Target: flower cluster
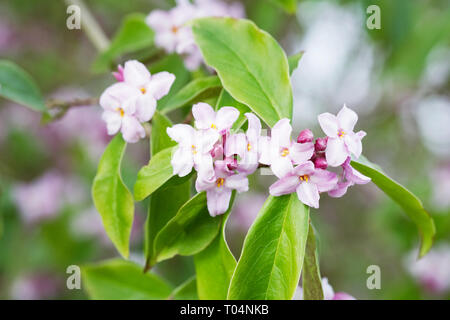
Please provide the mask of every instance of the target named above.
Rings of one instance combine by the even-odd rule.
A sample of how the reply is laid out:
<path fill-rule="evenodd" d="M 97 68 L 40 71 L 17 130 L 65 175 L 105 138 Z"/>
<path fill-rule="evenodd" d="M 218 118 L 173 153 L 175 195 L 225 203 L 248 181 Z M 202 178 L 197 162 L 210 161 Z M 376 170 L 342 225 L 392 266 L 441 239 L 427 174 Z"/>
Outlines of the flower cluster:
<path fill-rule="evenodd" d="M 168 11 L 158 10 L 153 10 L 148 16 L 146 20 L 147 24 L 155 31 L 155 44 L 169 53 L 178 53 L 183 57 L 186 67 L 190 70 L 195 70 L 201 65 L 203 59 L 199 49 L 195 43 L 191 29 L 186 23 L 192 19 L 211 16 L 216 17 L 225 17 L 244 18 L 244 9 L 240 3 L 228 4 L 218 0 L 196 0 L 193 4 L 188 0 L 178 0 L 176 6 Z"/>
<path fill-rule="evenodd" d="M 367 183 L 371 180 L 357 171 L 350 164 L 351 156 L 359 157 L 362 150 L 361 140 L 366 134 L 362 131 L 353 133 L 357 118 L 356 113 L 345 106 L 341 110 L 337 116 L 326 113 L 319 115 L 319 124 L 328 136 L 315 139 L 309 129 L 301 131 L 295 142 L 291 138 L 292 128 L 288 119 L 281 119 L 272 128 L 270 137 L 261 135 L 261 122 L 253 113 L 245 113 L 248 123 L 247 133 L 231 133 L 230 129 L 239 116 L 239 112 L 234 107 L 224 107 L 215 112 L 212 107 L 204 103 L 199 103 L 193 106 L 192 112 L 195 119 L 195 128 L 186 124 L 179 124 L 167 129 L 168 135 L 179 144 L 172 158 L 173 173 L 182 176 L 189 174 L 194 167 L 197 172 L 196 191 L 206 191 L 209 212 L 213 216 L 223 213 L 227 210 L 232 190 L 240 192 L 248 190 L 247 175 L 251 174 L 260 166 L 268 166 L 279 180 L 269 187 L 270 195 L 278 196 L 296 192 L 300 201 L 307 205 L 315 208 L 319 207 L 320 193 L 327 192 L 333 197 L 342 197 L 350 185 Z M 340 175 L 328 170 L 329 167 L 343 167 Z"/>
<path fill-rule="evenodd" d="M 347 293 L 343 292 L 335 292 L 333 288 L 329 283 L 327 278 L 323 277 L 321 280 L 321 283 L 324 296 L 324 300 L 357 300 L 352 296 Z M 293 300 L 304 300 L 303 293 L 303 287 L 299 286 L 296 291 Z"/>
<path fill-rule="evenodd" d="M 124 140 L 130 143 L 135 143 L 146 135 L 145 130 L 141 123 L 149 121 L 153 116 L 156 109 L 157 100 L 167 95 L 176 77 L 172 74 L 167 72 L 162 72 L 151 75 L 147 68 L 141 63 L 135 60 L 125 62 L 124 67 L 119 66 L 118 71 L 114 75 L 118 81 L 106 89 L 100 97 L 100 106 L 104 109 L 102 117 L 107 125 L 107 130 L 109 135 L 114 135 L 121 130 Z"/>

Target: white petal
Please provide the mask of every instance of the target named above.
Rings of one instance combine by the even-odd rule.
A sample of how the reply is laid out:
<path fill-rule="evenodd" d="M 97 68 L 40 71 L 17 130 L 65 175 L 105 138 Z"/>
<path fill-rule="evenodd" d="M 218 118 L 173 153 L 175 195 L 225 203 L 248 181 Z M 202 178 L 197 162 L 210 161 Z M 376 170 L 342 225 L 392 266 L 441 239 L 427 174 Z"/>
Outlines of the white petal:
<path fill-rule="evenodd" d="M 122 123 L 122 119 L 119 113 L 114 111 L 106 110 L 105 110 L 102 115 L 102 119 L 106 122 L 107 126 L 107 131 L 109 135 L 113 135 L 117 133 L 120 129 Z"/>
<path fill-rule="evenodd" d="M 140 122 L 146 122 L 150 120 L 153 116 L 156 109 L 156 101 L 151 94 L 145 94 L 138 97 L 136 103 L 136 115 Z"/>
<path fill-rule="evenodd" d="M 299 185 L 300 181 L 297 175 L 292 174 L 288 174 L 288 175 L 275 182 L 275 183 L 270 186 L 269 190 L 271 195 L 278 196 L 295 192 L 298 185 Z"/>
<path fill-rule="evenodd" d="M 311 207 L 315 208 L 319 208 L 319 201 L 320 197 L 319 192 L 315 184 L 307 182 L 302 182 L 296 189 L 299 200 L 303 202 L 305 204 Z"/>
<path fill-rule="evenodd" d="M 272 145 L 279 147 L 284 147 L 289 148 L 290 144 L 290 139 L 292 130 L 292 126 L 290 124 L 290 120 L 286 118 L 279 120 L 274 126 L 271 131 L 271 141 Z"/>
<path fill-rule="evenodd" d="M 178 147 L 180 148 L 177 148 L 172 156 L 171 162 L 173 169 L 173 173 L 174 175 L 178 175 L 181 177 L 185 176 L 191 172 L 194 162 L 193 164 L 193 159 L 191 150 L 188 148 Z"/>
<path fill-rule="evenodd" d="M 163 97 L 168 94 L 172 85 L 175 80 L 175 75 L 172 74 L 168 72 L 160 72 L 151 76 L 150 82 L 147 87 L 148 93 L 150 93 L 157 100 L 161 99 Z"/>
<path fill-rule="evenodd" d="M 339 123 L 340 127 L 340 129 L 342 129 L 346 132 L 353 132 L 354 127 L 358 119 L 358 117 L 356 113 L 352 110 L 348 108 L 344 105 L 337 115 L 337 119 Z"/>
<path fill-rule="evenodd" d="M 194 136 L 195 134 L 195 130 L 192 126 L 185 124 L 177 124 L 172 127 L 166 129 L 167 133 L 171 139 L 184 146 L 190 147 L 194 144 L 195 140 Z"/>
<path fill-rule="evenodd" d="M 304 143 L 302 144 L 293 142 L 289 150 L 289 156 L 294 163 L 295 164 L 300 164 L 311 159 L 314 153 L 314 144 L 312 143 Z"/>
<path fill-rule="evenodd" d="M 229 202 L 231 197 L 231 190 L 226 188 L 223 186 L 219 188 L 224 190 L 217 190 L 217 187 L 207 190 L 207 204 L 208 210 L 211 216 L 214 217 L 217 215 L 222 214 L 226 212 L 229 206 Z"/>
<path fill-rule="evenodd" d="M 222 107 L 217 111 L 216 120 L 216 125 L 219 131 L 227 130 L 230 129 L 239 116 L 239 112 L 236 108 L 232 107 Z"/>
<path fill-rule="evenodd" d="M 333 138 L 337 137 L 338 132 L 339 128 L 339 124 L 337 118 L 333 115 L 329 113 L 323 113 L 318 116 L 318 120 L 321 127 L 325 134 L 329 137 Z"/>
<path fill-rule="evenodd" d="M 130 143 L 135 143 L 140 140 L 138 139 L 144 138 L 146 134 L 144 129 L 137 119 L 133 117 L 129 116 L 124 116 L 122 120 L 122 126 L 121 130 L 124 140 Z"/>
<path fill-rule="evenodd" d="M 225 186 L 230 189 L 234 189 L 238 191 L 239 192 L 244 192 L 248 191 L 248 183 L 249 183 L 247 178 L 246 175 L 242 174 L 236 174 L 229 177 L 225 178 Z"/>
<path fill-rule="evenodd" d="M 193 106 L 192 111 L 193 116 L 195 120 L 195 126 L 199 129 L 210 129 L 211 127 L 214 123 L 216 116 L 215 117 L 215 112 L 211 106 L 209 104 L 205 103 L 198 103 Z"/>
<path fill-rule="evenodd" d="M 285 176 L 289 173 L 291 173 L 293 169 L 293 166 L 291 160 L 287 157 L 275 157 L 277 158 L 273 158 L 271 165 L 271 169 L 275 175 L 279 178 L 283 178 Z"/>
<path fill-rule="evenodd" d="M 327 144 L 326 152 L 325 152 L 328 165 L 331 166 L 335 167 L 340 165 L 345 162 L 345 161 L 349 155 L 349 153 L 346 147 L 343 139 L 339 138 L 329 138 Z"/>
<path fill-rule="evenodd" d="M 134 87 L 139 89 L 147 84 L 150 80 L 150 73 L 144 64 L 136 60 L 130 60 L 124 63 L 124 82 Z"/>
<path fill-rule="evenodd" d="M 355 134 L 349 134 L 344 136 L 344 140 L 348 150 L 357 157 L 358 159 L 362 152 L 362 146 L 361 139 Z"/>
<path fill-rule="evenodd" d="M 226 141 L 225 150 L 225 155 L 228 157 L 232 155 L 236 154 L 243 158 L 247 152 L 247 140 L 246 135 L 242 133 L 237 133 L 239 134 L 233 134 L 227 137 Z"/>

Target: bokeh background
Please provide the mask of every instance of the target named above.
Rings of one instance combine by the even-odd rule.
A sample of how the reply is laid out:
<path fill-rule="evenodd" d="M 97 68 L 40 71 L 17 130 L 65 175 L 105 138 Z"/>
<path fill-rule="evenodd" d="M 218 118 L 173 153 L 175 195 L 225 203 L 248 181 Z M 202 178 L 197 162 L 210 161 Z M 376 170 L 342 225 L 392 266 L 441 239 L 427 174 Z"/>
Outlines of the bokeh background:
<path fill-rule="evenodd" d="M 322 196 L 320 209 L 311 212 L 319 236 L 321 273 L 337 291 L 344 291 L 359 299 L 450 299 L 450 3 L 445 0 L 395 0 L 299 1 L 297 14 L 289 15 L 269 0 L 243 0 L 247 16 L 275 37 L 289 55 L 304 50 L 304 55 L 292 78 L 294 93 L 294 126 L 297 131 L 309 127 L 317 136 L 321 135 L 316 118 L 320 112 L 337 112 L 344 102 L 359 114 L 358 128 L 369 133 L 364 140 L 364 154 L 420 197 L 435 220 L 437 231 L 434 247 L 427 257 L 417 262 L 418 235 L 416 228 L 399 207 L 371 184 L 351 188 L 345 197 L 338 199 Z M 87 299 L 83 290 L 66 289 L 66 267 L 118 256 L 104 231 L 90 196 L 90 187 L 99 158 L 109 140 L 97 106 L 74 107 L 62 119 L 43 126 L 39 114 L 0 98 L 0 299 Z M 66 4 L 62 1 L 13 0 L 0 2 L 0 58 L 12 60 L 30 73 L 48 99 L 69 100 L 76 98 L 98 97 L 105 87 L 114 81 L 110 73 L 93 73 L 92 65 L 98 53 L 81 30 L 67 30 L 66 25 Z M 239 196 L 228 225 L 227 236 L 233 251 L 238 257 L 246 233 L 268 193 L 267 188 L 274 179 L 266 176 L 253 176 L 250 192 Z M 108 36 L 113 35 L 125 15 L 136 12 L 147 14 L 154 8 L 171 8 L 173 1 L 135 0 L 131 1 L 87 0 L 85 2 Z M 192 257 L 178 257 L 157 266 L 155 270 L 176 286 L 194 273 Z M 123 174 L 126 184 L 132 186 L 139 168 L 149 160 L 148 141 L 129 146 L 124 163 Z M 144 203 L 137 206 L 132 237 L 132 260 L 143 264 L 143 224 L 147 215 Z M 381 30 L 368 30 L 366 8 L 373 3 L 381 8 Z M 381 270 L 381 290 L 368 290 L 366 268 L 377 264 Z"/>

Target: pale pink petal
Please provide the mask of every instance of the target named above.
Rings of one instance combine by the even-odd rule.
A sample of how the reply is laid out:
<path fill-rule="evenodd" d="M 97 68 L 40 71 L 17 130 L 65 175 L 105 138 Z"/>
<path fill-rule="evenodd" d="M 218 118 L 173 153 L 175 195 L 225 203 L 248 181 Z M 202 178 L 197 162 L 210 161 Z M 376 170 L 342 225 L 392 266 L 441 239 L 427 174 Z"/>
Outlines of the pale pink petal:
<path fill-rule="evenodd" d="M 291 160 L 287 157 L 276 157 L 272 159 L 272 162 L 270 167 L 272 171 L 278 178 L 282 178 L 292 171 L 293 170 L 293 166 Z"/>
<path fill-rule="evenodd" d="M 122 120 L 122 125 L 121 130 L 123 137 L 126 142 L 132 143 L 136 143 L 139 139 L 144 138 L 146 134 L 144 129 L 137 119 L 133 117 L 129 116 L 124 116 Z"/>
<path fill-rule="evenodd" d="M 215 175 L 212 156 L 208 153 L 196 153 L 194 156 L 194 160 L 195 168 L 197 172 L 198 178 L 203 180 L 206 181 L 210 181 L 214 180 Z"/>
<path fill-rule="evenodd" d="M 210 178 L 205 179 L 200 175 L 198 175 L 195 183 L 195 187 L 197 192 L 205 191 L 206 190 L 216 187 L 216 179 L 208 179 Z"/>
<path fill-rule="evenodd" d="M 170 29 L 172 25 L 171 20 L 171 16 L 169 12 L 168 11 L 160 10 L 153 10 L 146 18 L 146 22 L 155 32 L 155 34 L 166 31 L 166 30 Z"/>
<path fill-rule="evenodd" d="M 360 140 L 365 137 L 367 133 L 365 131 L 361 130 L 357 132 L 356 135 Z"/>
<path fill-rule="evenodd" d="M 309 176 L 310 175 L 314 174 L 315 170 L 315 168 L 313 162 L 309 161 L 299 165 L 294 168 L 293 173 L 298 176 L 307 175 Z"/>
<path fill-rule="evenodd" d="M 147 86 L 148 93 L 152 95 L 157 100 L 161 99 L 163 97 L 168 94 L 172 85 L 175 80 L 175 75 L 172 74 L 168 72 L 160 72 L 151 76 L 150 82 Z"/>
<path fill-rule="evenodd" d="M 328 194 L 331 197 L 335 198 L 339 198 L 346 194 L 348 187 L 352 186 L 352 183 L 348 181 L 344 182 L 339 182 L 334 189 L 329 191 Z"/>
<path fill-rule="evenodd" d="M 237 154 L 238 155 L 242 158 L 244 157 L 247 151 L 247 140 L 246 135 L 242 133 L 237 133 L 239 134 L 233 134 L 228 137 L 227 137 L 226 141 L 225 150 L 225 154 L 227 157 L 233 155 Z"/>
<path fill-rule="evenodd" d="M 316 184 L 317 187 L 319 192 L 327 192 L 335 188 L 338 182 L 338 179 L 336 173 L 321 169 L 315 169 L 314 174 L 310 176 L 310 181 L 315 184 Z"/>
<path fill-rule="evenodd" d="M 329 137 L 333 138 L 337 137 L 338 132 L 339 128 L 340 130 L 338 121 L 336 117 L 330 113 L 323 113 L 318 116 L 318 120 L 321 127 L 325 134 Z"/>
<path fill-rule="evenodd" d="M 269 191 L 271 195 L 276 196 L 278 196 L 286 194 L 290 194 L 296 191 L 297 186 L 299 185 L 300 181 L 297 175 L 289 174 L 277 181 L 269 187 Z"/>
<path fill-rule="evenodd" d="M 337 117 L 340 127 L 339 129 L 343 129 L 346 132 L 353 132 L 354 127 L 358 119 L 358 117 L 356 113 L 352 110 L 348 108 L 344 105 L 337 115 Z"/>
<path fill-rule="evenodd" d="M 357 300 L 354 297 L 344 292 L 337 292 L 333 297 L 332 301 L 333 300 Z"/>
<path fill-rule="evenodd" d="M 136 60 L 130 60 L 124 63 L 124 82 L 134 87 L 139 88 L 145 86 L 150 80 L 150 73 L 145 65 Z"/>
<path fill-rule="evenodd" d="M 193 116 L 195 120 L 195 126 L 199 129 L 210 129 L 214 125 L 216 126 L 215 122 L 215 118 L 216 118 L 214 109 L 208 104 L 206 103 L 198 103 L 193 106 L 192 111 Z"/>
<path fill-rule="evenodd" d="M 119 82 L 112 85 L 105 90 L 100 97 L 99 103 L 102 108 L 107 109 L 114 110 L 123 107 L 123 103 L 128 99 L 136 95 L 139 91 L 123 82 Z"/>
<path fill-rule="evenodd" d="M 221 187 L 215 187 L 206 191 L 207 193 L 207 204 L 208 210 L 211 216 L 214 217 L 221 214 L 225 213 L 228 209 L 232 191 L 223 186 Z M 222 190 L 216 190 L 218 189 L 224 189 Z"/>
<path fill-rule="evenodd" d="M 343 165 L 345 179 L 353 183 L 358 184 L 365 184 L 371 181 L 371 178 L 368 177 L 364 175 L 355 169 L 350 165 L 351 158 L 349 156 Z"/>
<path fill-rule="evenodd" d="M 248 191 L 248 183 L 249 183 L 247 178 L 246 175 L 242 174 L 236 174 L 225 178 L 225 187 L 229 188 L 230 189 L 234 189 L 238 191 L 239 192 L 244 192 Z"/>
<path fill-rule="evenodd" d="M 255 143 L 259 138 L 261 134 L 261 127 L 262 129 L 261 123 L 258 117 L 252 113 L 245 113 L 245 115 L 248 120 L 248 128 L 246 134 L 250 142 Z"/>
<path fill-rule="evenodd" d="M 216 124 L 219 131 L 222 131 L 230 129 L 239 116 L 239 112 L 236 108 L 232 107 L 222 107 L 217 111 L 216 120 Z"/>
<path fill-rule="evenodd" d="M 331 166 L 335 167 L 341 165 L 346 159 L 349 155 L 349 153 L 347 149 L 343 140 L 344 139 L 338 138 L 330 138 L 327 143 L 327 147 L 325 152 L 328 165 Z"/>
<path fill-rule="evenodd" d="M 194 145 L 195 139 L 194 141 L 195 129 L 189 125 L 185 124 L 177 124 L 172 127 L 167 128 L 167 133 L 170 138 L 180 144 L 190 147 Z"/>
<path fill-rule="evenodd" d="M 362 152 L 362 146 L 361 139 L 360 139 L 355 135 L 357 134 L 349 134 L 344 136 L 344 140 L 348 150 L 350 152 L 356 156 L 358 159 Z"/>
<path fill-rule="evenodd" d="M 146 122 L 150 120 L 153 116 L 155 112 L 156 108 L 156 101 L 151 94 L 145 94 L 144 95 L 140 95 L 136 100 L 136 116 L 140 122 Z"/>
<path fill-rule="evenodd" d="M 319 192 L 317 187 L 314 183 L 306 182 L 302 182 L 296 189 L 299 200 L 305 204 L 311 207 L 315 208 L 319 208 L 319 201 L 320 197 Z"/>
<path fill-rule="evenodd" d="M 289 155 L 294 164 L 300 164 L 311 159 L 314 153 L 314 144 L 310 142 L 311 143 L 301 143 L 303 144 L 293 142 L 289 150 Z"/>
<path fill-rule="evenodd" d="M 115 111 L 105 110 L 102 115 L 102 119 L 106 122 L 107 126 L 107 131 L 109 135 L 113 135 L 117 133 L 120 129 L 122 123 L 122 119 L 119 113 Z"/>
<path fill-rule="evenodd" d="M 271 144 L 277 147 L 282 147 L 289 148 L 290 146 L 290 141 L 292 129 L 292 127 L 290 124 L 290 120 L 286 118 L 279 120 L 274 126 L 271 131 Z"/>
<path fill-rule="evenodd" d="M 216 130 L 212 129 L 207 129 L 209 130 L 205 130 L 197 131 L 195 135 L 195 145 L 197 148 L 197 152 L 202 154 L 206 153 L 209 153 L 213 148 L 215 143 L 220 139 L 220 135 L 219 134 Z"/>
<path fill-rule="evenodd" d="M 173 173 L 174 175 L 178 175 L 181 177 L 185 176 L 191 172 L 192 171 L 193 163 L 194 165 L 193 160 L 192 153 L 190 148 L 182 147 L 178 147 L 175 151 L 172 156 L 171 162 L 173 169 Z"/>
<path fill-rule="evenodd" d="M 270 142 L 270 138 L 266 136 L 261 136 L 258 142 L 258 153 L 260 154 L 259 161 L 261 164 L 270 165 L 271 163 L 271 153 Z"/>

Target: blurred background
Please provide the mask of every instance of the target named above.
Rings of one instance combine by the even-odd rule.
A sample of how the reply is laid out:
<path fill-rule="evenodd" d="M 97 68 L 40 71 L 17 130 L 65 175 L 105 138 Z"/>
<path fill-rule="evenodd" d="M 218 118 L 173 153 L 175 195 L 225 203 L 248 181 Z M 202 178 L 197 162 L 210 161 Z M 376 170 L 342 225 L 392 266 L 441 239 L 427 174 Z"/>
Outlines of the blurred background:
<path fill-rule="evenodd" d="M 434 247 L 426 257 L 417 262 L 418 233 L 414 225 L 399 208 L 372 184 L 351 188 L 345 197 L 338 199 L 322 196 L 320 209 L 311 211 L 319 239 L 321 271 L 336 291 L 344 291 L 359 299 L 450 299 L 450 3 L 445 0 L 370 0 L 314 1 L 298 0 L 297 14 L 289 14 L 270 0 L 243 0 L 247 17 L 274 36 L 289 55 L 301 51 L 305 52 L 292 78 L 294 93 L 294 132 L 309 127 L 318 136 L 323 135 L 317 124 L 317 114 L 324 112 L 336 113 L 345 103 L 359 114 L 357 129 L 365 130 L 364 154 L 420 197 L 435 220 L 437 231 Z M 66 289 L 67 267 L 119 256 L 103 231 L 100 217 L 93 206 L 90 194 L 90 187 L 100 157 L 109 140 L 101 115 L 100 107 L 88 106 L 73 108 L 59 120 L 43 125 L 39 114 L 0 98 L 0 299 L 87 299 L 83 290 Z M 49 101 L 96 97 L 115 80 L 109 72 L 99 72 L 92 67 L 98 54 L 82 30 L 67 30 L 66 4 L 62 1 L 13 0 L 0 2 L 0 59 L 11 59 L 32 75 Z M 228 224 L 227 237 L 234 254 L 239 256 L 245 234 L 268 194 L 268 186 L 274 181 L 273 177 L 253 175 L 249 192 L 239 196 Z M 106 34 L 111 38 L 127 14 L 138 12 L 147 14 L 154 8 L 169 9 L 174 1 L 135 0 L 131 1 L 85 0 L 88 6 Z M 150 159 L 148 141 L 128 146 L 122 174 L 127 185 L 133 186 L 137 171 Z M 178 257 L 157 266 L 155 270 L 176 286 L 195 273 L 192 257 Z M 143 264 L 143 224 L 146 218 L 146 203 L 137 205 L 132 239 L 132 260 Z M 366 26 L 367 6 L 377 4 L 381 10 L 381 29 L 369 30 Z M 381 270 L 381 290 L 370 290 L 366 287 L 367 267 L 377 264 Z M 191 76 L 185 69 L 180 71 L 186 83 Z"/>

